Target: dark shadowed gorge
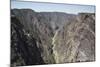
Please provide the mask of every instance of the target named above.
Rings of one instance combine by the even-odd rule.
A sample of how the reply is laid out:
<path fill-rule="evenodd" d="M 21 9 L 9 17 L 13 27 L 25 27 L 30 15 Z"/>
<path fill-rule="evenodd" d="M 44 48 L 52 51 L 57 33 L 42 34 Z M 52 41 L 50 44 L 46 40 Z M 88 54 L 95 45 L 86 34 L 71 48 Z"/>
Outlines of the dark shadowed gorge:
<path fill-rule="evenodd" d="M 62 63 L 76 62 L 93 61 L 95 60 L 95 14 L 93 13 L 80 13 L 76 15 L 59 12 L 35 12 L 34 10 L 28 9 L 12 9 L 11 12 L 11 63 L 12 67 L 15 66 L 33 65 L 49 64 Z"/>

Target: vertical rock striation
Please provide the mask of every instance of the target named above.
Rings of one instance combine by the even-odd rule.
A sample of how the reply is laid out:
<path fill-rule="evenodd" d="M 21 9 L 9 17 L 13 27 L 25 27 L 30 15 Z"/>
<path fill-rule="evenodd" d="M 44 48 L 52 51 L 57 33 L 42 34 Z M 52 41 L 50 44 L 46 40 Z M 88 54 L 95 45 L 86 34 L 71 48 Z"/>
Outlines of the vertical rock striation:
<path fill-rule="evenodd" d="M 55 56 L 56 62 L 56 63 L 60 63 L 73 62 L 77 62 L 90 61 L 94 61 L 95 59 L 95 19 L 94 21 L 95 17 L 94 19 L 95 15 L 94 14 L 84 13 L 80 13 L 76 19 L 72 22 L 64 26 L 61 30 L 57 31 L 53 39 L 53 45 L 54 43 L 53 51 Z"/>

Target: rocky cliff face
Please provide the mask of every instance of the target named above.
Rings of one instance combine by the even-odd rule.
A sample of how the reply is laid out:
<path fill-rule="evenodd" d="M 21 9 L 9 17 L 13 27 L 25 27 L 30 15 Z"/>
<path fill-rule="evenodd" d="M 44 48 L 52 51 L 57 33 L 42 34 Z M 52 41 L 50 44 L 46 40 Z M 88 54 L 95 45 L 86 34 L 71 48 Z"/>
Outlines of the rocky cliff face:
<path fill-rule="evenodd" d="M 66 25 L 61 29 L 55 32 L 57 33 L 54 35 L 53 42 L 54 45 L 53 50 L 54 56 L 55 54 L 56 63 L 60 63 L 73 62 L 77 62 L 90 61 L 94 61 L 95 59 L 95 19 L 94 21 L 95 17 L 94 19 L 95 15 L 93 14 L 92 14 L 83 13 L 79 14 L 77 18 L 75 19 L 77 20 L 72 20 L 74 21 Z"/>
<path fill-rule="evenodd" d="M 58 12 L 36 12 L 30 9 L 12 9 L 11 12 L 11 62 L 12 66 L 14 65 L 18 66 L 22 65 L 29 65 L 46 64 L 63 63 L 69 62 L 86 61 L 94 61 L 95 59 L 95 21 L 95 16 L 94 14 L 86 13 L 81 13 L 77 15 L 69 14 Z"/>

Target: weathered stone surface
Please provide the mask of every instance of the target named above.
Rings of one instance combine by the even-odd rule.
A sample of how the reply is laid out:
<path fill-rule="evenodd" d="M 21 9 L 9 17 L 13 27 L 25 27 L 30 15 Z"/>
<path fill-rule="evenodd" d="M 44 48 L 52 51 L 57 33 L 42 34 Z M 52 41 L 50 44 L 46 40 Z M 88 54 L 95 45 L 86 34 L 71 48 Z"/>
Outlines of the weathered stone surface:
<path fill-rule="evenodd" d="M 11 62 L 12 66 L 29 65 L 49 64 L 60 63 L 74 62 L 83 61 L 94 61 L 95 59 L 95 15 L 90 13 L 81 13 L 77 15 L 72 14 L 68 14 L 59 12 L 36 12 L 30 9 L 12 9 L 11 12 Z"/>
<path fill-rule="evenodd" d="M 81 13 L 83 14 L 79 14 L 77 18 L 75 19 L 77 20 L 72 20 L 74 21 L 66 25 L 61 29 L 57 31 L 56 32 L 56 33 L 53 39 L 53 45 L 54 43 L 53 52 L 55 56 L 56 62 L 57 63 L 61 63 L 72 62 L 76 62 L 80 61 L 78 62 L 83 61 L 81 62 L 86 61 L 94 61 L 95 59 L 95 21 L 94 19 L 95 15 L 93 14 Z"/>

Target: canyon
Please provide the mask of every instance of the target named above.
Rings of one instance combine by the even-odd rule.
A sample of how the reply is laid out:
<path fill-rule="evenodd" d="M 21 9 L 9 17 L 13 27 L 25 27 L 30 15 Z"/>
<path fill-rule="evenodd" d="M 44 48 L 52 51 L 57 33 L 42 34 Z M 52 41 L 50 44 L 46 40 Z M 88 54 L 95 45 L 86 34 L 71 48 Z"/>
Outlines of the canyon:
<path fill-rule="evenodd" d="M 35 12 L 34 10 L 30 9 L 11 9 L 11 65 L 14 66 L 18 66 L 33 65 L 52 64 L 61 63 L 65 63 L 82 62 L 95 61 L 95 13 L 87 13 L 69 14 L 61 12 Z"/>

